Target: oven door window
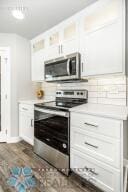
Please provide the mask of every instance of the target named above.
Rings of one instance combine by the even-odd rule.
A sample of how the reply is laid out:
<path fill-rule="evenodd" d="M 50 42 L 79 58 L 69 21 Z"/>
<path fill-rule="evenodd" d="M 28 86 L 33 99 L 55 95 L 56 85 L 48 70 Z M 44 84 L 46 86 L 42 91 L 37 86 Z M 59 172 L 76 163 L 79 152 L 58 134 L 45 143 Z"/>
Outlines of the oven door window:
<path fill-rule="evenodd" d="M 68 135 L 68 118 L 52 114 L 44 113 L 37 111 L 35 111 L 34 131 L 34 134 L 36 138 L 48 145 L 58 150 L 63 153 L 68 154 L 69 154 Z"/>

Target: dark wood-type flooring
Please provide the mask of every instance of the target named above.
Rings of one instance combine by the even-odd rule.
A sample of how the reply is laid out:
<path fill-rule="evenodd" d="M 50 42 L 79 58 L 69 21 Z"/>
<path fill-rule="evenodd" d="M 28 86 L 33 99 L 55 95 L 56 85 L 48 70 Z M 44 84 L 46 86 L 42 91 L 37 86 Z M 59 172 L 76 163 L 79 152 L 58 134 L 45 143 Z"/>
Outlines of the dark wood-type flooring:
<path fill-rule="evenodd" d="M 6 191 L 4 192 L 15 192 L 15 189 L 9 186 L 8 187 L 7 180 L 10 175 L 10 168 L 17 166 L 22 167 L 27 166 L 31 167 L 36 178 L 37 182 L 36 188 L 35 188 L 29 191 L 34 192 L 101 192 L 101 191 L 95 188 L 88 183 L 79 179 L 79 177 L 73 174 L 72 174 L 68 177 L 65 176 L 59 172 L 55 170 L 53 172 L 53 167 L 36 155 L 33 151 L 33 147 L 23 141 L 20 142 L 15 144 L 12 144 L 0 143 L 0 187 L 1 185 L 0 192 Z"/>

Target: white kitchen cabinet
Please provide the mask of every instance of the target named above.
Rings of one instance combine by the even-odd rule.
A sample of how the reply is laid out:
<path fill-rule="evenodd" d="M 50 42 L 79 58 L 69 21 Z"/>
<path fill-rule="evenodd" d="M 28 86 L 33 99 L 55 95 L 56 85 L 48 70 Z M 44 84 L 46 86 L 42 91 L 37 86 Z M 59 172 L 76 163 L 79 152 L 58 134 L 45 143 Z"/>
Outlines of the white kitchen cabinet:
<path fill-rule="evenodd" d="M 46 56 L 46 60 L 49 60 L 54 59 L 60 57 L 61 52 L 60 51 L 60 31 L 59 29 L 61 28 L 57 27 L 57 29 L 50 30 L 50 33 L 49 31 L 47 37 L 48 45 L 47 49 L 46 52 L 47 50 Z"/>
<path fill-rule="evenodd" d="M 82 76 L 100 75 L 105 74 L 119 73 L 123 73 L 124 68 L 123 57 L 123 38 L 121 24 L 120 24 L 116 22 L 112 24 L 99 29 L 99 30 L 93 32 L 85 35 L 81 43 L 82 65 Z"/>
<path fill-rule="evenodd" d="M 76 149 L 71 149 L 71 170 L 72 168 L 75 172 L 77 174 L 84 178 L 99 188 L 106 192 L 121 192 L 120 189 L 120 171 L 115 169 L 111 168 L 105 164 L 98 161 L 94 158 L 92 158 L 89 156 L 85 154 L 75 150 Z"/>
<path fill-rule="evenodd" d="M 34 106 L 32 105 L 23 104 L 19 104 L 19 136 L 24 140 L 30 144 L 33 145 L 34 143 Z"/>
<path fill-rule="evenodd" d="M 69 19 L 70 20 L 65 21 L 62 27 L 62 34 L 61 49 L 61 53 L 63 56 L 66 55 L 71 54 L 77 52 L 79 52 L 79 17 L 77 16 L 75 16 Z"/>
<path fill-rule="evenodd" d="M 127 122 L 119 119 L 109 118 L 103 117 L 99 115 L 93 115 L 86 113 L 86 108 L 84 113 L 73 111 L 75 112 L 71 112 L 70 131 L 70 139 L 71 143 L 70 148 L 70 163 L 72 171 L 79 175 L 98 187 L 102 190 L 106 192 L 123 192 L 123 158 L 128 158 L 127 148 L 127 138 L 128 134 L 127 127 Z"/>
<path fill-rule="evenodd" d="M 81 28 L 85 33 L 92 32 L 112 23 L 116 20 L 123 16 L 122 15 L 124 6 L 123 3 L 125 2 L 122 0 L 99 0 L 99 1 L 89 6 L 84 10 L 81 13 L 81 18 L 82 24 Z"/>
<path fill-rule="evenodd" d="M 73 16 L 75 17 L 70 18 L 63 22 L 46 32 L 47 40 L 46 56 L 46 60 L 56 59 L 56 58 L 68 55 L 79 51 L 79 17 Z"/>
<path fill-rule="evenodd" d="M 80 27 L 81 33 L 80 38 L 81 36 L 80 43 L 80 50 L 82 57 L 82 77 L 101 75 L 105 74 L 124 73 L 125 68 L 124 57 L 124 27 L 123 23 L 124 19 L 123 14 L 123 1 L 119 0 L 113 0 L 115 1 L 108 0 L 104 0 L 96 3 L 86 8 L 85 12 L 82 13 L 81 18 L 82 16 Z"/>
<path fill-rule="evenodd" d="M 32 81 L 43 81 L 44 79 L 44 63 L 46 55 L 45 56 L 46 52 L 45 53 L 46 49 L 45 51 L 46 44 L 46 40 L 43 36 L 43 38 L 39 38 L 38 40 L 38 38 L 35 40 L 31 42 L 31 56 L 32 70 L 31 68 L 32 72 Z"/>
<path fill-rule="evenodd" d="M 87 7 L 83 10 L 52 28 L 41 35 L 32 40 L 32 81 L 44 81 L 44 61 L 50 60 L 65 56 L 76 52 L 80 52 L 81 56 L 81 76 L 84 77 L 95 76 L 107 74 L 125 74 L 125 37 L 125 0 L 99 0 Z"/>

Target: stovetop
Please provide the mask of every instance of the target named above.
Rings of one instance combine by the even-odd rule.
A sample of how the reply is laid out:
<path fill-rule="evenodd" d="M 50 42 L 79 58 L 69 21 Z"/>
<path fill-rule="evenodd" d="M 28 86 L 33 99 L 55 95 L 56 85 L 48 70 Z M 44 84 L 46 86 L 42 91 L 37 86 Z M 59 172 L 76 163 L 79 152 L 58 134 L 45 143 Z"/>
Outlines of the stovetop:
<path fill-rule="evenodd" d="M 68 91 L 70 90 L 66 91 L 57 91 L 56 94 L 56 101 L 54 101 L 42 103 L 35 104 L 36 108 L 37 107 L 48 109 L 53 109 L 57 110 L 68 111 L 70 107 L 71 108 L 85 103 L 87 103 L 87 92 L 88 91 L 84 90 L 79 91 L 73 90 Z"/>
<path fill-rule="evenodd" d="M 70 100 L 70 102 L 64 101 L 54 101 L 42 103 L 35 104 L 36 107 L 39 107 L 49 109 L 56 109 L 60 110 L 58 109 L 62 110 L 62 108 L 65 112 L 66 111 L 70 108 L 83 104 L 87 102 L 86 100 L 81 100 L 83 101 L 75 101 L 71 102 Z"/>

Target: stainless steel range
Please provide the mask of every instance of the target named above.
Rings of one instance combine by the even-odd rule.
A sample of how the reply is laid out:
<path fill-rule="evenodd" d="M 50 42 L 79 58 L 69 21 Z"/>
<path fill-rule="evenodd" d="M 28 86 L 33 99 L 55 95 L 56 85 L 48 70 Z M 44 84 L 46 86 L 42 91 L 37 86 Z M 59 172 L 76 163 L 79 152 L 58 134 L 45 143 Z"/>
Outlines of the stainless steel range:
<path fill-rule="evenodd" d="M 47 161 L 61 171 L 67 175 L 69 174 L 70 164 L 70 115 L 69 108 L 70 108 L 83 104 L 87 102 L 87 90 L 62 90 L 56 92 L 56 101 L 37 104 L 35 104 L 35 108 L 34 113 L 35 113 L 34 126 L 34 152 Z"/>

